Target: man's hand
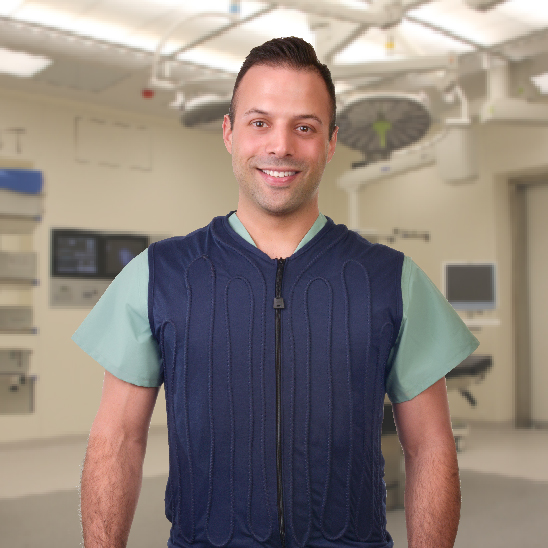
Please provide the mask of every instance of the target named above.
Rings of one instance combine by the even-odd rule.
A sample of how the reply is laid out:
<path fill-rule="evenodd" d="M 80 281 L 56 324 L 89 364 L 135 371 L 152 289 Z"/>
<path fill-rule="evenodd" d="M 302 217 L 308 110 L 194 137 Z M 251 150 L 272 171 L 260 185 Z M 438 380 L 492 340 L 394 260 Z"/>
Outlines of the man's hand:
<path fill-rule="evenodd" d="M 457 456 L 450 420 L 445 378 L 443 378 L 411 400 L 393 406 L 395 420 L 400 441 L 404 451 L 406 474 L 405 497 L 405 507 L 408 543 L 409 548 L 453 548 L 460 518 L 461 497 Z"/>
<path fill-rule="evenodd" d="M 136 386 L 123 381 L 105 371 L 102 397 L 99 409 L 91 429 L 81 480 L 81 513 L 84 542 L 85 548 L 125 548 L 138 499 L 142 482 L 142 470 L 151 416 L 159 389 Z"/>

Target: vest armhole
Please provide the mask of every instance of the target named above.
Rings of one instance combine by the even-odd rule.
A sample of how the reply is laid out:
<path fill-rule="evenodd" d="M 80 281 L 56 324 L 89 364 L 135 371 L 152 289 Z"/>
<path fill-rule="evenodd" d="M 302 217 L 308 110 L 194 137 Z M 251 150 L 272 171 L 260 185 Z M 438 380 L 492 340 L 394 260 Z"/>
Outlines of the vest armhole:
<path fill-rule="evenodd" d="M 149 269 L 148 284 L 148 316 L 149 324 L 152 335 L 155 340 L 157 340 L 155 332 L 154 313 L 154 254 L 156 241 L 149 246 L 148 251 L 148 265 Z"/>

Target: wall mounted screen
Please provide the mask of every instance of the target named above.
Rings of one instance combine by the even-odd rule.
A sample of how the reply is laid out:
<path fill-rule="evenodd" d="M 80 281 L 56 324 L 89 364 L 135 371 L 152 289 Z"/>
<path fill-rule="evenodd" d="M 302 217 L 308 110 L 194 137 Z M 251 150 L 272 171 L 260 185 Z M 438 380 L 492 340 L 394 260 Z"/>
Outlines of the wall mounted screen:
<path fill-rule="evenodd" d="M 132 259 L 147 248 L 148 244 L 148 238 L 143 236 L 132 236 L 127 235 L 123 236 L 105 236 L 105 274 L 114 278 Z"/>
<path fill-rule="evenodd" d="M 63 232 L 55 235 L 53 239 L 53 247 L 54 251 L 53 255 L 54 275 L 77 277 L 96 277 L 99 273 L 99 244 L 97 236 L 93 234 Z"/>
<path fill-rule="evenodd" d="M 446 263 L 444 268 L 445 288 L 445 294 L 447 299 L 456 310 L 466 310 L 470 311 L 491 310 L 496 309 L 496 268 L 494 263 Z"/>
<path fill-rule="evenodd" d="M 136 256 L 147 248 L 149 241 L 148 236 L 143 235 L 106 233 L 73 229 L 52 229 L 51 276 L 58 277 L 90 279 L 94 278 L 103 279 L 114 279 L 119 272 Z"/>

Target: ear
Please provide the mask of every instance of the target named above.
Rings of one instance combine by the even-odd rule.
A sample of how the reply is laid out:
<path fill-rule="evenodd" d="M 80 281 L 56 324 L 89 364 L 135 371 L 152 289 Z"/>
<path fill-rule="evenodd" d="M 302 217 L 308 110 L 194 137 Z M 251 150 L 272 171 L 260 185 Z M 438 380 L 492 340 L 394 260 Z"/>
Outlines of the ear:
<path fill-rule="evenodd" d="M 328 144 L 328 149 L 327 162 L 330 162 L 334 154 L 336 146 L 337 141 L 338 127 L 336 126 L 332 136 Z"/>
<path fill-rule="evenodd" d="M 232 128 L 229 116 L 225 114 L 224 117 L 222 126 L 223 130 L 223 138 L 226 149 L 231 155 L 232 149 Z"/>

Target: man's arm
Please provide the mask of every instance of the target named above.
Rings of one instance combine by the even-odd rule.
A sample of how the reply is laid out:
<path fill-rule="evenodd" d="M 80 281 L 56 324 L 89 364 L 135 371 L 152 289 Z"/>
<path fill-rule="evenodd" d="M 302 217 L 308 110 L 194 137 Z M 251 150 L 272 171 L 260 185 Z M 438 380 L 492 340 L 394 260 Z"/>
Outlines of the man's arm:
<path fill-rule="evenodd" d="M 84 542 L 85 548 L 125 548 L 142 484 L 142 471 L 150 422 L 159 389 L 135 386 L 119 379 L 108 372 L 105 372 L 101 403 L 91 429 L 81 480 L 81 513 Z"/>
<path fill-rule="evenodd" d="M 461 497 L 457 456 L 451 426 L 445 379 L 442 378 L 423 392 L 411 400 L 393 405 L 394 416 L 400 441 L 404 451 L 406 475 L 405 494 L 404 498 L 408 541 L 409 548 L 453 548 L 460 518 Z"/>

